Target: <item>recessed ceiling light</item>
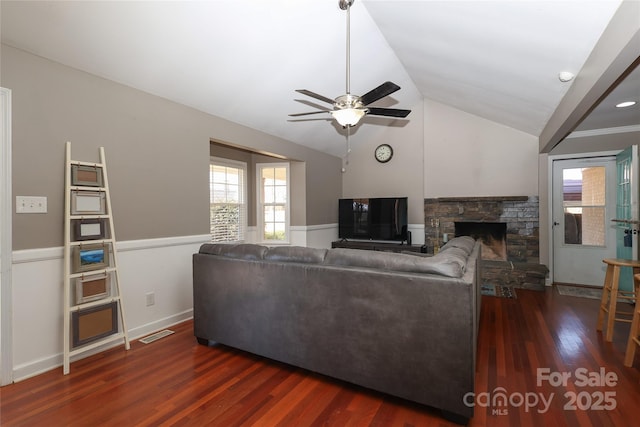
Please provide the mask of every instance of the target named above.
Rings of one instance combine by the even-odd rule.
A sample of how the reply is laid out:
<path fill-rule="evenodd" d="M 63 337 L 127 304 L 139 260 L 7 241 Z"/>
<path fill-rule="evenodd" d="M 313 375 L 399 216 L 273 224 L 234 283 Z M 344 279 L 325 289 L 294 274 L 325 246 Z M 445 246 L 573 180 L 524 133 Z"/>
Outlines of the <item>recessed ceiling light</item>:
<path fill-rule="evenodd" d="M 624 101 L 626 102 L 622 102 L 618 104 L 616 104 L 617 109 L 618 108 L 623 108 L 632 106 L 636 104 L 636 101 Z"/>
<path fill-rule="evenodd" d="M 573 73 L 566 71 L 564 71 L 559 73 L 558 77 L 561 82 L 568 82 L 572 80 L 575 76 Z"/>

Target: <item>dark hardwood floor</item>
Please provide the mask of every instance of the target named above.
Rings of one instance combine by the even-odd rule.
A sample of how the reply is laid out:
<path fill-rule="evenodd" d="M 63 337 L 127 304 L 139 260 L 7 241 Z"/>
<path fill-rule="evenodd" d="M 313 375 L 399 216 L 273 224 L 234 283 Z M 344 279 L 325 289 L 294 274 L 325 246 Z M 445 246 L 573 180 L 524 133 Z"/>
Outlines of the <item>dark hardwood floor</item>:
<path fill-rule="evenodd" d="M 171 328 L 177 333 L 147 345 L 134 341 L 130 351 L 118 348 L 72 363 L 69 376 L 63 376 L 60 368 L 0 389 L 0 425 L 5 426 L 148 426 L 167 425 L 190 426 L 224 426 L 245 425 L 270 426 L 450 426 L 436 410 L 370 391 L 226 347 L 206 347 L 197 344 L 192 332 L 192 322 L 186 322 Z M 607 343 L 595 329 L 599 301 L 560 295 L 550 287 L 544 292 L 517 290 L 517 300 L 483 296 L 475 396 L 468 400 L 477 403 L 470 426 L 638 426 L 640 394 L 640 356 L 631 368 L 622 366 L 629 324 L 616 324 L 613 343 Z M 538 375 L 538 368 L 547 370 L 548 376 Z M 571 374 L 563 383 L 560 378 Z"/>

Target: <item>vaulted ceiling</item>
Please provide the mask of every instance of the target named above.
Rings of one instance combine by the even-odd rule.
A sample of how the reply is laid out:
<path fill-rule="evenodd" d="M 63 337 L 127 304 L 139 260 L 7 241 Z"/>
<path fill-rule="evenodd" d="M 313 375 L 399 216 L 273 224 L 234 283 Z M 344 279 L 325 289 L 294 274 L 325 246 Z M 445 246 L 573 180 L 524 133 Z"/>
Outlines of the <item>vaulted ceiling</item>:
<path fill-rule="evenodd" d="M 327 106 L 293 91 L 304 88 L 333 99 L 345 93 L 346 12 L 339 9 L 337 0 L 286 0 L 148 1 L 36 2 L 3 0 L 0 7 L 3 43 L 291 141 L 342 156 L 342 130 L 327 115 L 309 116 L 304 120 L 295 120 L 287 115 Z M 572 83 L 562 83 L 557 76 L 563 70 L 577 75 L 621 2 L 617 0 L 583 1 L 431 1 L 355 0 L 351 10 L 351 92 L 360 95 L 389 79 L 403 88 L 373 105 L 409 109 L 420 105 L 425 97 L 538 137 Z M 359 125 L 358 138 L 366 138 L 380 126 L 402 126 L 403 120 L 368 116 Z M 414 114 L 405 120 L 423 120 Z M 593 122 L 599 126 L 607 126 L 607 121 Z"/>

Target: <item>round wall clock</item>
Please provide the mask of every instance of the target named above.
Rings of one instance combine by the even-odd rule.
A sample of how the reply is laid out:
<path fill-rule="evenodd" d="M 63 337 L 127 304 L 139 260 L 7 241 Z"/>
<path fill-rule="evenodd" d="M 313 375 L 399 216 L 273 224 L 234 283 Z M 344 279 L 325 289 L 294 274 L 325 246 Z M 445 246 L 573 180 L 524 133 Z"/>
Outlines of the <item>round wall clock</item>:
<path fill-rule="evenodd" d="M 387 144 L 380 144 L 375 150 L 375 157 L 378 162 L 385 163 L 389 161 L 393 156 L 393 150 L 391 146 Z"/>

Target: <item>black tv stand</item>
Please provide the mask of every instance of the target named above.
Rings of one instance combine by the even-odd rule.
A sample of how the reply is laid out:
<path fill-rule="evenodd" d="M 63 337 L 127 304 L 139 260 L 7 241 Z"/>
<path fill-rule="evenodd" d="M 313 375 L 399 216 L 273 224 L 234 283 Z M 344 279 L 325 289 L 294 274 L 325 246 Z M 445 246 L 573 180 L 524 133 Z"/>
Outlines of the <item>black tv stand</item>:
<path fill-rule="evenodd" d="M 414 252 L 421 252 L 421 246 L 403 244 L 405 242 L 385 242 L 363 241 L 351 241 L 344 239 L 332 242 L 332 248 L 343 248 L 356 249 L 380 251 L 397 252 L 409 251 Z"/>

